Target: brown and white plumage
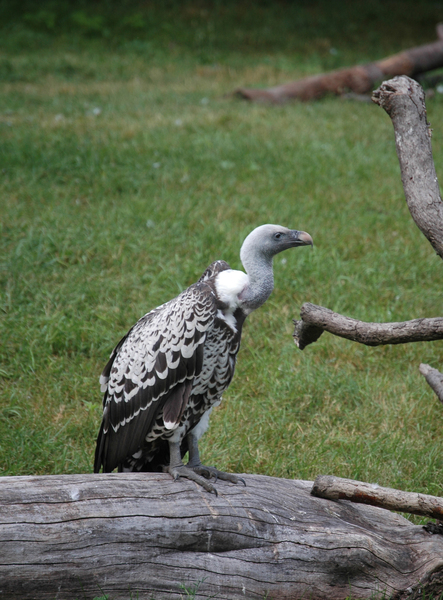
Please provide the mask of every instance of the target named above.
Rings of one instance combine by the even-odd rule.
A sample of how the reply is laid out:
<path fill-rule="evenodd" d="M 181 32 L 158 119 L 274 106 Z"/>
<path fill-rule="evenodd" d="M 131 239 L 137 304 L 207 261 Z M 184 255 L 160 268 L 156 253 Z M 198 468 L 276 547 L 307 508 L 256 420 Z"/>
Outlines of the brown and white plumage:
<path fill-rule="evenodd" d="M 246 239 L 241 249 L 241 257 L 246 273 L 232 270 L 223 260 L 211 264 L 199 280 L 173 299 L 143 316 L 114 349 L 101 377 L 101 386 L 104 393 L 102 422 L 97 441 L 94 470 L 108 472 L 116 468 L 122 471 L 158 471 L 166 469 L 176 478 L 182 476 L 193 479 L 210 491 L 216 491 L 206 478 L 213 476 L 237 482 L 237 477 L 201 465 L 197 441 L 207 428 L 210 412 L 230 383 L 234 374 L 236 356 L 239 349 L 242 326 L 247 315 L 266 301 L 273 289 L 272 256 L 288 248 L 313 243 L 309 234 L 274 225 L 265 225 L 255 229 Z M 189 449 L 189 462 L 185 467 L 181 460 Z"/>

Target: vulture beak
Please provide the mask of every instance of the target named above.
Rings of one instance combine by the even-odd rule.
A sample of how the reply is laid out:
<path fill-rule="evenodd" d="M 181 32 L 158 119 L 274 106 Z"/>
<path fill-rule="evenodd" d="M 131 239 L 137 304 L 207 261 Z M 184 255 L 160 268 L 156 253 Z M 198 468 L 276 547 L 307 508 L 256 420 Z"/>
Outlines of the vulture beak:
<path fill-rule="evenodd" d="M 294 246 L 310 245 L 313 246 L 313 240 L 311 236 L 307 232 L 301 231 L 296 231 L 296 230 L 292 232 L 294 235 Z"/>

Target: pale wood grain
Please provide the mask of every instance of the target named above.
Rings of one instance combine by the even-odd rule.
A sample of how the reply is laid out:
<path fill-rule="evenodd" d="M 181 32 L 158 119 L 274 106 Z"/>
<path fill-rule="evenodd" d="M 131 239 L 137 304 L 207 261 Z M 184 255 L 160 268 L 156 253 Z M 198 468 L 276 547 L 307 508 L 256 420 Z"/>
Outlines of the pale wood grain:
<path fill-rule="evenodd" d="M 197 598 L 240 599 L 346 598 L 351 592 L 357 598 L 370 598 L 374 590 L 384 590 L 398 598 L 418 598 L 418 588 L 438 589 L 438 577 L 443 577 L 443 536 L 430 534 L 398 515 L 375 507 L 315 498 L 310 493 L 312 482 L 244 475 L 247 487 L 218 482 L 218 498 L 189 481 L 174 482 L 168 474 L 127 474 L 22 477 L 0 478 L 0 598 L 24 600 L 90 598 L 101 595 L 100 588 L 114 599 L 128 600 L 131 593 L 140 599 L 182 598 L 181 584 L 191 587 L 201 580 Z"/>

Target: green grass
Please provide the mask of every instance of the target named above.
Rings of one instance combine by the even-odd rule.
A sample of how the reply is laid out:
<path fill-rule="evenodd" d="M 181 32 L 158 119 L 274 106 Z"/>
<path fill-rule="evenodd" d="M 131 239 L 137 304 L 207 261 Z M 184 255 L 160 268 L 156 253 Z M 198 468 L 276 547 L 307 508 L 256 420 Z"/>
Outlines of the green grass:
<path fill-rule="evenodd" d="M 374 59 L 435 38 L 434 25 L 443 15 L 438 3 L 422 2 L 411 17 L 400 2 L 387 1 L 370 10 L 363 2 L 346 3 L 346 11 L 333 10 L 328 3 L 191 3 L 152 5 L 150 11 L 134 2 L 132 14 L 143 22 L 135 33 L 129 24 L 118 29 L 98 6 L 95 31 L 88 5 L 79 3 L 87 21 L 48 2 L 46 17 L 29 9 L 21 20 L 11 9 L 0 55 L 1 212 L 0 249 L 0 474 L 13 475 L 90 472 L 101 410 L 98 377 L 114 344 L 141 315 L 194 282 L 213 259 L 222 258 L 239 268 L 238 252 L 244 236 L 258 224 L 274 222 L 311 232 L 316 245 L 312 252 L 304 247 L 275 258 L 276 289 L 266 305 L 248 319 L 235 378 L 200 447 L 205 461 L 226 470 L 311 480 L 321 472 L 442 496 L 443 467 L 441 433 L 443 408 L 417 371 L 420 361 L 441 367 L 441 342 L 369 349 L 325 334 L 302 353 L 292 344 L 292 321 L 303 302 L 310 301 L 366 321 L 400 320 L 441 315 L 441 263 L 411 220 L 404 202 L 391 122 L 377 106 L 328 98 L 316 103 L 272 107 L 242 103 L 226 95 L 240 85 L 268 86 L 310 73 Z M 443 97 L 438 94 L 427 101 L 437 173 L 443 171 Z"/>

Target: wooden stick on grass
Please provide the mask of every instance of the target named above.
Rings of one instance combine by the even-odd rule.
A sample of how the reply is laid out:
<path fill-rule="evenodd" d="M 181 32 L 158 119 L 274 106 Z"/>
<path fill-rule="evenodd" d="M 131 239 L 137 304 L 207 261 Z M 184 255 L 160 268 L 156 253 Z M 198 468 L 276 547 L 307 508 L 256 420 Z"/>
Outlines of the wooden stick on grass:
<path fill-rule="evenodd" d="M 438 41 L 406 50 L 378 61 L 337 70 L 304 78 L 281 85 L 265 89 L 238 88 L 233 94 L 246 100 L 278 104 L 295 99 L 306 101 L 314 100 L 329 94 L 341 94 L 346 91 L 351 91 L 357 94 L 369 93 L 377 83 L 386 77 L 402 75 L 414 76 L 443 66 L 443 24 L 438 24 L 437 29 Z"/>

